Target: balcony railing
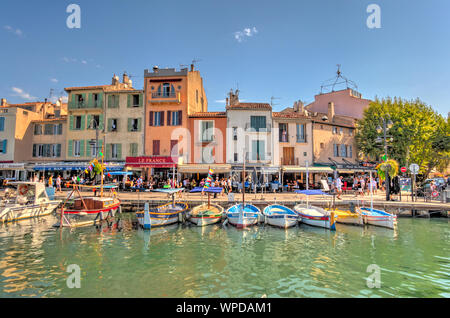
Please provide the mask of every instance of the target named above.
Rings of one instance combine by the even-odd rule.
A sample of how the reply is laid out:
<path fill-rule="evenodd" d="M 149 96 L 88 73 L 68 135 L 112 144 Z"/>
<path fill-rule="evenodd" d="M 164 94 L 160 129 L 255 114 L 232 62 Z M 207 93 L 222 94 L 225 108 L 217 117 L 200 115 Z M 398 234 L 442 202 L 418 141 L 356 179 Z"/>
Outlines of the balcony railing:
<path fill-rule="evenodd" d="M 175 91 L 170 91 L 172 92 L 156 92 L 152 93 L 152 98 L 176 98 L 176 94 L 177 95 Z"/>
<path fill-rule="evenodd" d="M 69 104 L 69 109 L 76 109 L 95 108 L 102 108 L 102 103 L 99 101 L 92 102 L 88 103 L 87 101 L 74 101 L 76 102 L 70 101 Z"/>

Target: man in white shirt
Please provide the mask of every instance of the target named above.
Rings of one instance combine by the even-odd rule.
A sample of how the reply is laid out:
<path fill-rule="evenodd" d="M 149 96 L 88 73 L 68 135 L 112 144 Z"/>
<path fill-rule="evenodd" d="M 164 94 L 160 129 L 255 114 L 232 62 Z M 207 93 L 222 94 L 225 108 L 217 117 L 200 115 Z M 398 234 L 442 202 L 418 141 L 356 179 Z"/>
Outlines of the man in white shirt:
<path fill-rule="evenodd" d="M 341 200 L 341 197 L 340 197 L 342 193 L 342 178 L 343 178 L 341 175 L 340 177 L 336 179 L 336 189 L 338 194 L 337 195 L 337 199 Z"/>

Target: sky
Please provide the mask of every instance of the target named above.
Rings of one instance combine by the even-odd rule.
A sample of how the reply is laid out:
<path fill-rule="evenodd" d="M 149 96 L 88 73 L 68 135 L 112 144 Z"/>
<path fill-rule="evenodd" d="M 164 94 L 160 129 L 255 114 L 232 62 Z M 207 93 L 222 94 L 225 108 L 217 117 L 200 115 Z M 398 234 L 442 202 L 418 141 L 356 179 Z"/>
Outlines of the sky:
<path fill-rule="evenodd" d="M 326 81 L 334 77 L 339 63 L 343 75 L 357 84 L 357 90 L 366 98 L 396 96 L 408 99 L 419 98 L 445 116 L 450 110 L 450 0 L 413 1 L 401 0 L 318 0 L 312 1 L 218 0 L 126 1 L 112 0 L 28 1 L 17 0 L 0 2 L 0 97 L 14 103 L 43 99 L 63 94 L 65 87 L 109 84 L 114 73 L 120 76 L 125 71 L 130 75 L 135 88 L 143 88 L 143 71 L 157 65 L 161 68 L 179 68 L 198 60 L 195 64 L 203 78 L 210 111 L 223 111 L 228 90 L 239 88 L 241 101 L 252 102 L 273 102 L 273 110 L 279 111 L 299 100 L 310 103 Z M 81 7 L 81 28 L 67 28 L 67 6 L 73 3 Z M 371 3 L 380 7 L 380 28 L 369 28 L 366 21 L 372 13 L 366 10 Z"/>

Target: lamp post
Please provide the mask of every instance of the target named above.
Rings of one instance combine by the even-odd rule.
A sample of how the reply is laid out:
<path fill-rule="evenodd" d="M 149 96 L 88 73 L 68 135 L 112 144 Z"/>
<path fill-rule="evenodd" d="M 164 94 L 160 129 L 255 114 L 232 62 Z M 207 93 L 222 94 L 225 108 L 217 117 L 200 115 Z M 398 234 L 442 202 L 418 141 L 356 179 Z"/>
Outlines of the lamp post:
<path fill-rule="evenodd" d="M 384 149 L 386 158 L 387 159 L 388 152 L 387 143 L 387 131 L 393 126 L 393 122 L 390 119 L 382 118 L 382 122 L 383 126 L 378 126 L 376 130 L 379 134 L 383 132 L 384 145 Z M 386 201 L 390 201 L 390 187 L 389 172 L 387 167 L 385 172 L 386 178 L 385 177 L 386 191 Z M 377 141 L 379 140 L 378 138 Z"/>

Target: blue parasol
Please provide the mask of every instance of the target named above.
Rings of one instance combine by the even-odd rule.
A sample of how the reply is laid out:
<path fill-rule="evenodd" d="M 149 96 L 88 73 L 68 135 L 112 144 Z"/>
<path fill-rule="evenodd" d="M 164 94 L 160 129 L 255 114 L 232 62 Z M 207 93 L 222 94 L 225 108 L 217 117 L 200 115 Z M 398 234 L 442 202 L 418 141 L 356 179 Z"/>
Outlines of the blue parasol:
<path fill-rule="evenodd" d="M 295 193 L 309 195 L 330 195 L 320 190 L 296 190 Z"/>
<path fill-rule="evenodd" d="M 222 187 L 212 187 L 206 188 L 200 187 L 196 187 L 189 192 L 191 193 L 205 192 L 214 193 L 220 193 L 224 190 L 223 189 Z"/>

